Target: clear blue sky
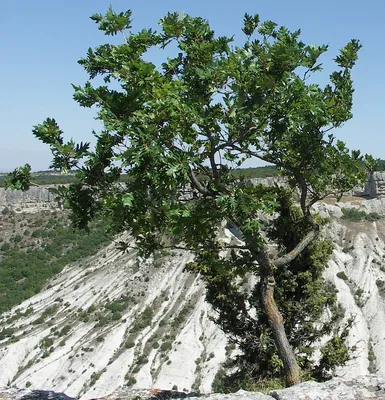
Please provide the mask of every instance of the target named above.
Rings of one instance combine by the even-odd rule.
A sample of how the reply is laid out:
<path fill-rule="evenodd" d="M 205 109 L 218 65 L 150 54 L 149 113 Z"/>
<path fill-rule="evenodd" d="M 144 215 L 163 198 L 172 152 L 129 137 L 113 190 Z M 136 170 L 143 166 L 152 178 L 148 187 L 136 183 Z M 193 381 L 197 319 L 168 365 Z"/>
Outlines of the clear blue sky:
<path fill-rule="evenodd" d="M 76 61 L 85 55 L 88 48 L 104 43 L 108 40 L 88 17 L 95 12 L 103 13 L 111 3 L 116 12 L 129 8 L 133 11 L 134 29 L 157 26 L 157 21 L 169 11 L 179 11 L 206 18 L 218 34 L 242 38 L 241 26 L 244 13 L 258 13 L 262 20 L 270 19 L 293 30 L 301 27 L 305 43 L 330 44 L 330 50 L 322 59 L 326 71 L 331 71 L 333 59 L 341 47 L 352 38 L 359 38 L 363 45 L 353 76 L 356 90 L 354 101 L 354 118 L 334 133 L 350 147 L 385 159 L 385 1 L 381 0 L 325 0 L 313 2 L 306 0 L 276 0 L 272 1 L 244 0 L 204 0 L 186 1 L 164 0 L 160 1 L 130 0 L 68 0 L 64 1 L 46 0 L 0 0 L 0 75 L 1 79 L 0 100 L 0 171 L 8 171 L 28 161 L 35 170 L 47 169 L 50 161 L 50 151 L 30 134 L 32 126 L 41 122 L 49 116 L 56 119 L 68 138 L 72 136 L 77 141 L 91 140 L 91 130 L 100 128 L 92 110 L 81 108 L 73 100 L 71 83 L 83 84 L 88 78 Z"/>

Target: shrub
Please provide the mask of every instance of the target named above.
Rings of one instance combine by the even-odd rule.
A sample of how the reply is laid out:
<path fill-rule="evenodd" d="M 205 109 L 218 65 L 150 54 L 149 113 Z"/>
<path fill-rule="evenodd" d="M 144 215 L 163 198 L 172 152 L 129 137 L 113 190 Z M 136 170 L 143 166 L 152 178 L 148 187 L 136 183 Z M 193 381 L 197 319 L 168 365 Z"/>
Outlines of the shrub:
<path fill-rule="evenodd" d="M 172 343 L 168 341 L 164 342 L 163 342 L 160 347 L 161 351 L 167 351 L 172 349 Z"/>
<path fill-rule="evenodd" d="M 137 381 L 134 376 L 133 376 L 129 373 L 127 373 L 124 378 L 126 382 L 125 382 L 127 386 L 131 386 L 135 384 Z"/>
<path fill-rule="evenodd" d="M 385 281 L 380 279 L 377 279 L 376 282 L 377 287 L 380 289 L 384 289 L 385 287 Z"/>
<path fill-rule="evenodd" d="M 338 337 L 334 337 L 325 344 L 321 349 L 321 354 L 322 356 L 320 362 L 320 367 L 325 371 L 333 371 L 336 365 L 344 365 L 349 359 L 349 351 L 342 338 Z"/>
<path fill-rule="evenodd" d="M 341 210 L 343 214 L 342 218 L 353 222 L 358 222 L 364 220 L 366 220 L 370 222 L 377 221 L 383 218 L 382 217 L 382 216 L 375 212 L 369 213 L 355 209 L 356 208 L 341 208 Z"/>
<path fill-rule="evenodd" d="M 0 250 L 6 252 L 4 251 L 8 251 L 11 247 L 9 243 L 5 243 L 1 246 Z"/>
<path fill-rule="evenodd" d="M 15 244 L 16 243 L 20 243 L 22 239 L 21 234 L 20 236 L 19 234 L 15 236 L 13 240 Z"/>
<path fill-rule="evenodd" d="M 360 211 L 354 208 L 341 208 L 341 210 L 343 214 L 342 218 L 353 222 L 358 222 L 364 219 L 366 215 L 367 214 L 363 211 Z"/>
<path fill-rule="evenodd" d="M 132 333 L 134 333 L 140 331 L 140 330 L 145 328 L 151 324 L 153 316 L 153 311 L 151 307 L 148 307 L 139 315 L 130 331 Z"/>
<path fill-rule="evenodd" d="M 341 271 L 337 273 L 336 276 L 341 279 L 345 281 L 349 280 L 348 279 L 348 278 L 345 272 L 343 271 Z"/>

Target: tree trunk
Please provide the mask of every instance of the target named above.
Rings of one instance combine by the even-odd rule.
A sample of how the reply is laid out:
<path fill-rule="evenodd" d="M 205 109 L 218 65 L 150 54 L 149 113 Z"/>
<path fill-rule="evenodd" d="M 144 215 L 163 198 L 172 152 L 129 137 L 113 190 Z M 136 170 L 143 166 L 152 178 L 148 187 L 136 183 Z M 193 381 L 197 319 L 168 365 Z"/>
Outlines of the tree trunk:
<path fill-rule="evenodd" d="M 284 328 L 283 318 L 277 307 L 274 298 L 274 291 L 275 281 L 273 276 L 266 273 L 266 269 L 264 274 L 262 270 L 261 283 L 261 289 L 262 287 L 261 295 L 263 306 L 268 319 L 268 321 L 280 358 L 284 365 L 285 381 L 287 387 L 295 385 L 300 383 L 300 369 L 292 348 L 287 338 Z"/>

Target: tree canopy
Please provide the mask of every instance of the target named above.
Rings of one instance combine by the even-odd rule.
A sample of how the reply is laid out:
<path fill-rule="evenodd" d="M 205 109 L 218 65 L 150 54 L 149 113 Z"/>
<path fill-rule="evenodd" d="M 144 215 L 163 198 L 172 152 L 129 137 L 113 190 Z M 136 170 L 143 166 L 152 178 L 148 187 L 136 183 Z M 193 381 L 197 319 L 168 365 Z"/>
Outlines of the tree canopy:
<path fill-rule="evenodd" d="M 262 314 L 266 325 L 265 334 L 277 346 L 268 360 L 280 360 L 279 372 L 284 371 L 287 386 L 299 382 L 298 356 L 305 350 L 285 330 L 281 312 L 287 299 L 282 293 L 290 280 L 299 290 L 290 289 L 293 301 L 312 297 L 308 285 L 315 282 L 322 288 L 321 274 L 331 250 L 324 247 L 323 256 L 309 263 L 322 222 L 313 215 L 312 206 L 330 194 L 338 197 L 364 179 L 359 150 L 350 152 L 334 135 L 334 130 L 352 117 L 353 84 L 351 74 L 361 44 L 353 38 L 335 57 L 336 67 L 325 87 L 313 82 L 322 68 L 320 57 L 329 50 L 327 45 L 307 45 L 301 39 L 300 29 L 293 32 L 270 21 L 261 22 L 258 15 L 245 14 L 243 28 L 244 44 L 235 46 L 233 37 L 216 36 L 205 19 L 171 12 L 159 21 L 160 31 L 144 29 L 136 33 L 131 31 L 131 11 L 116 13 L 110 8 L 105 15 L 95 14 L 91 17 L 106 35 L 122 35 L 122 44 L 106 43 L 88 51 L 79 63 L 90 76 L 83 86 L 74 85 L 74 99 L 83 107 L 95 107 L 104 127 L 101 132 L 95 133 L 96 144 L 93 150 L 88 143 L 64 142 L 63 133 L 54 119 L 50 118 L 33 128 L 33 134 L 51 148 L 53 156 L 51 167 L 62 171 L 77 169 L 78 182 L 56 190 L 72 211 L 72 222 L 82 229 L 99 213 L 109 218 L 113 232 L 130 231 L 135 243 L 121 243 L 122 250 L 133 246 L 143 255 L 148 255 L 162 247 L 182 248 L 195 252 L 196 258 L 189 268 L 199 272 L 209 287 L 208 298 L 223 318 L 234 324 L 227 330 L 236 337 L 239 333 L 234 327 L 243 320 L 252 331 Z M 276 166 L 291 190 L 252 184 L 231 172 L 249 159 L 262 160 Z M 9 185 L 18 189 L 29 188 L 29 165 L 16 170 L 10 177 Z M 235 228 L 241 240 L 225 243 L 220 235 L 224 222 Z M 148 50 L 158 47 L 165 56 L 158 66 L 148 60 Z M 242 296 L 241 280 L 251 275 L 257 278 L 250 293 Z M 317 306 L 318 318 L 332 302 L 327 295 Z M 267 342 L 261 341 L 255 329 L 254 342 L 259 350 L 253 353 L 258 358 Z M 291 268 L 299 257 L 305 257 L 299 269 Z M 293 315 L 299 315 L 298 306 L 292 306 Z M 274 301 L 275 286 L 280 303 Z M 129 177 L 123 183 L 120 178 L 123 173 Z"/>

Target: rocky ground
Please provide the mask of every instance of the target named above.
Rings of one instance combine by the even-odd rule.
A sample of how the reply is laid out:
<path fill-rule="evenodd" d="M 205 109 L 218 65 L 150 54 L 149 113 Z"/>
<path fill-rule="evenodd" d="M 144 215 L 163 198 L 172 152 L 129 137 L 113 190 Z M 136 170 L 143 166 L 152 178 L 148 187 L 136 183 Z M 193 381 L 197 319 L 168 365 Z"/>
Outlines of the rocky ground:
<path fill-rule="evenodd" d="M 374 375 L 368 376 L 361 376 L 351 380 L 343 380 L 339 378 L 334 379 L 325 383 L 305 382 L 297 386 L 281 390 L 274 390 L 266 394 L 254 392 L 249 392 L 241 390 L 232 394 L 205 394 L 199 395 L 195 393 L 186 393 L 174 391 L 154 390 L 138 390 L 122 389 L 111 394 L 95 400 L 157 400 L 180 399 L 229 400 L 342 400 L 372 400 L 376 399 L 381 400 L 385 400 L 385 381 L 380 379 Z M 25 390 L 10 389 L 0 392 L 0 400 L 77 400 L 62 393 L 57 393 L 46 391 L 33 391 Z"/>

